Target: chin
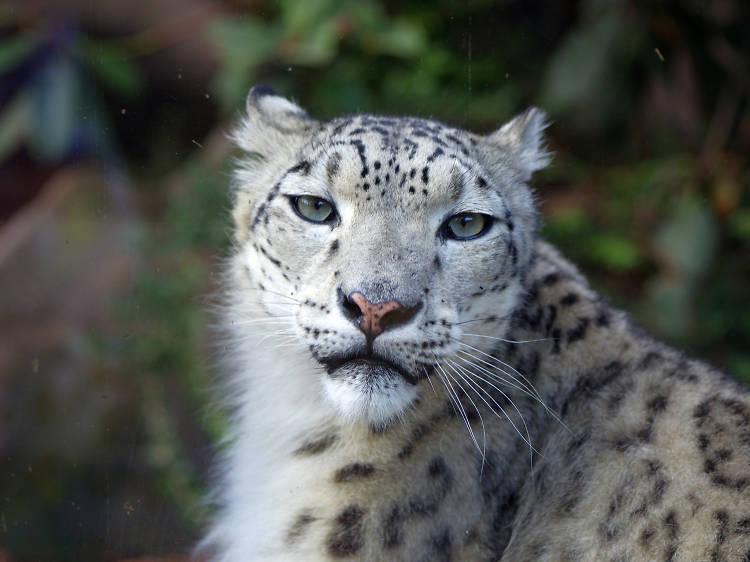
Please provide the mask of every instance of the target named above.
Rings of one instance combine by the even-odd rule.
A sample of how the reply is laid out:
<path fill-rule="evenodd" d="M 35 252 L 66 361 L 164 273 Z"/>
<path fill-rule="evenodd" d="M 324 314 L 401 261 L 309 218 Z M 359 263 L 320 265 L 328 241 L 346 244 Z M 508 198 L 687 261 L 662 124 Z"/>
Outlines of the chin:
<path fill-rule="evenodd" d="M 400 419 L 418 396 L 418 386 L 397 369 L 383 363 L 367 360 L 354 360 L 342 364 L 325 376 L 324 385 L 327 398 L 341 416 L 352 422 L 360 421 L 367 423 L 374 429 L 385 429 Z"/>

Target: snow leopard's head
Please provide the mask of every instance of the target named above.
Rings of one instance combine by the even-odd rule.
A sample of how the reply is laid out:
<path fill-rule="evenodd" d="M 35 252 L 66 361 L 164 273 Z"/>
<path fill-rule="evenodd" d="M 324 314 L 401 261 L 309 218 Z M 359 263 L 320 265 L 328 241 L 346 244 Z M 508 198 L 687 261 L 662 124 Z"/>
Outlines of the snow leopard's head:
<path fill-rule="evenodd" d="M 259 327 L 283 334 L 292 347 L 304 349 L 310 362 L 320 366 L 319 380 L 309 380 L 311 389 L 322 381 L 325 395 L 342 415 L 380 426 L 401 415 L 415 400 L 431 374 L 460 378 L 463 354 L 479 354 L 506 333 L 510 316 L 520 301 L 535 236 L 536 211 L 526 181 L 549 160 L 542 146 L 544 114 L 533 107 L 488 136 L 475 135 L 431 120 L 360 115 L 319 122 L 268 87 L 258 86 L 249 92 L 247 114 L 233 136 L 248 157 L 237 173 L 234 211 L 236 248 L 232 281 L 236 302 L 257 304 L 248 315 L 260 315 Z"/>

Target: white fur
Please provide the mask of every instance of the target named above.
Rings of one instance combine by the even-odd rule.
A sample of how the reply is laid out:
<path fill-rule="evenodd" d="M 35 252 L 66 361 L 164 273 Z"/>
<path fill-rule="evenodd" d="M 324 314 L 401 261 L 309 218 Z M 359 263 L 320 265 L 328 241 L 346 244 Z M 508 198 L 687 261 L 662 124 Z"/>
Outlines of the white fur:
<path fill-rule="evenodd" d="M 321 370 L 312 366 L 304 349 L 282 347 L 287 341 L 276 337 L 269 337 L 263 328 L 244 328 L 238 322 L 234 331 L 238 341 L 249 342 L 237 347 L 233 363 L 246 366 L 235 371 L 234 391 L 241 395 L 242 404 L 236 415 L 226 459 L 226 475 L 224 495 L 230 499 L 221 518 L 222 525 L 216 526 L 205 542 L 229 546 L 220 558 L 227 561 L 280 559 L 272 545 L 281 543 L 280 536 L 285 521 L 283 517 L 295 504 L 289 493 L 289 480 L 303 484 L 304 476 L 294 472 L 284 461 L 298 445 L 300 437 L 314 432 L 316 427 L 324 427 L 332 422 L 331 408 L 322 400 Z M 284 373 L 284 376 L 265 376 L 267 373 Z"/>
<path fill-rule="evenodd" d="M 388 423 L 401 416 L 418 395 L 417 386 L 407 384 L 400 376 L 395 375 L 388 378 L 389 388 L 379 386 L 375 389 L 365 386 L 361 380 L 348 380 L 336 379 L 328 377 L 324 379 L 326 395 L 332 405 L 340 414 L 344 418 L 352 422 L 364 420 L 375 426 L 381 426 Z"/>

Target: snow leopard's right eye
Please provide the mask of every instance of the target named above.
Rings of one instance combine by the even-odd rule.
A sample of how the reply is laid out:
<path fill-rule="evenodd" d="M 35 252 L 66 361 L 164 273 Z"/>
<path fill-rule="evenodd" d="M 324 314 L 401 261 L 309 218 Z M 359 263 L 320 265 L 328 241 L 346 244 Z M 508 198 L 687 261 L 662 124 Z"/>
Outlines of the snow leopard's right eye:
<path fill-rule="evenodd" d="M 318 223 L 324 223 L 332 220 L 335 216 L 335 212 L 332 204 L 325 200 L 317 197 L 304 195 L 290 198 L 294 210 L 300 217 L 311 222 Z"/>

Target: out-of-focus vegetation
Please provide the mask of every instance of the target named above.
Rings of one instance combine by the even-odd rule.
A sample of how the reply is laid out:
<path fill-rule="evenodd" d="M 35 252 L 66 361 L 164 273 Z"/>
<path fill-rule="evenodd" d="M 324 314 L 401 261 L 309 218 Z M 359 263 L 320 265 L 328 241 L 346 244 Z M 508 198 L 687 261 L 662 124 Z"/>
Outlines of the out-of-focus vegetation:
<path fill-rule="evenodd" d="M 152 0 L 146 3 L 51 4 L 43 9 L 20 2 L 0 4 L 0 285 L 0 315 L 7 344 L 0 346 L 0 546 L 16 559 L 93 560 L 187 551 L 206 514 L 199 500 L 206 486 L 210 454 L 224 430 L 221 413 L 205 406 L 213 392 L 212 365 L 222 346 L 212 344 L 207 301 L 228 245 L 228 179 L 232 152 L 220 135 L 237 115 L 251 84 L 268 83 L 322 118 L 359 111 L 429 116 L 480 131 L 490 131 L 529 104 L 537 104 L 550 112 L 549 143 L 556 161 L 534 181 L 545 218 L 544 235 L 575 260 L 601 291 L 658 336 L 750 382 L 750 30 L 750 5 L 742 0 L 662 2 L 603 0 L 424 2 L 293 0 L 237 2 Z M 70 294 L 79 289 L 81 306 Z"/>

